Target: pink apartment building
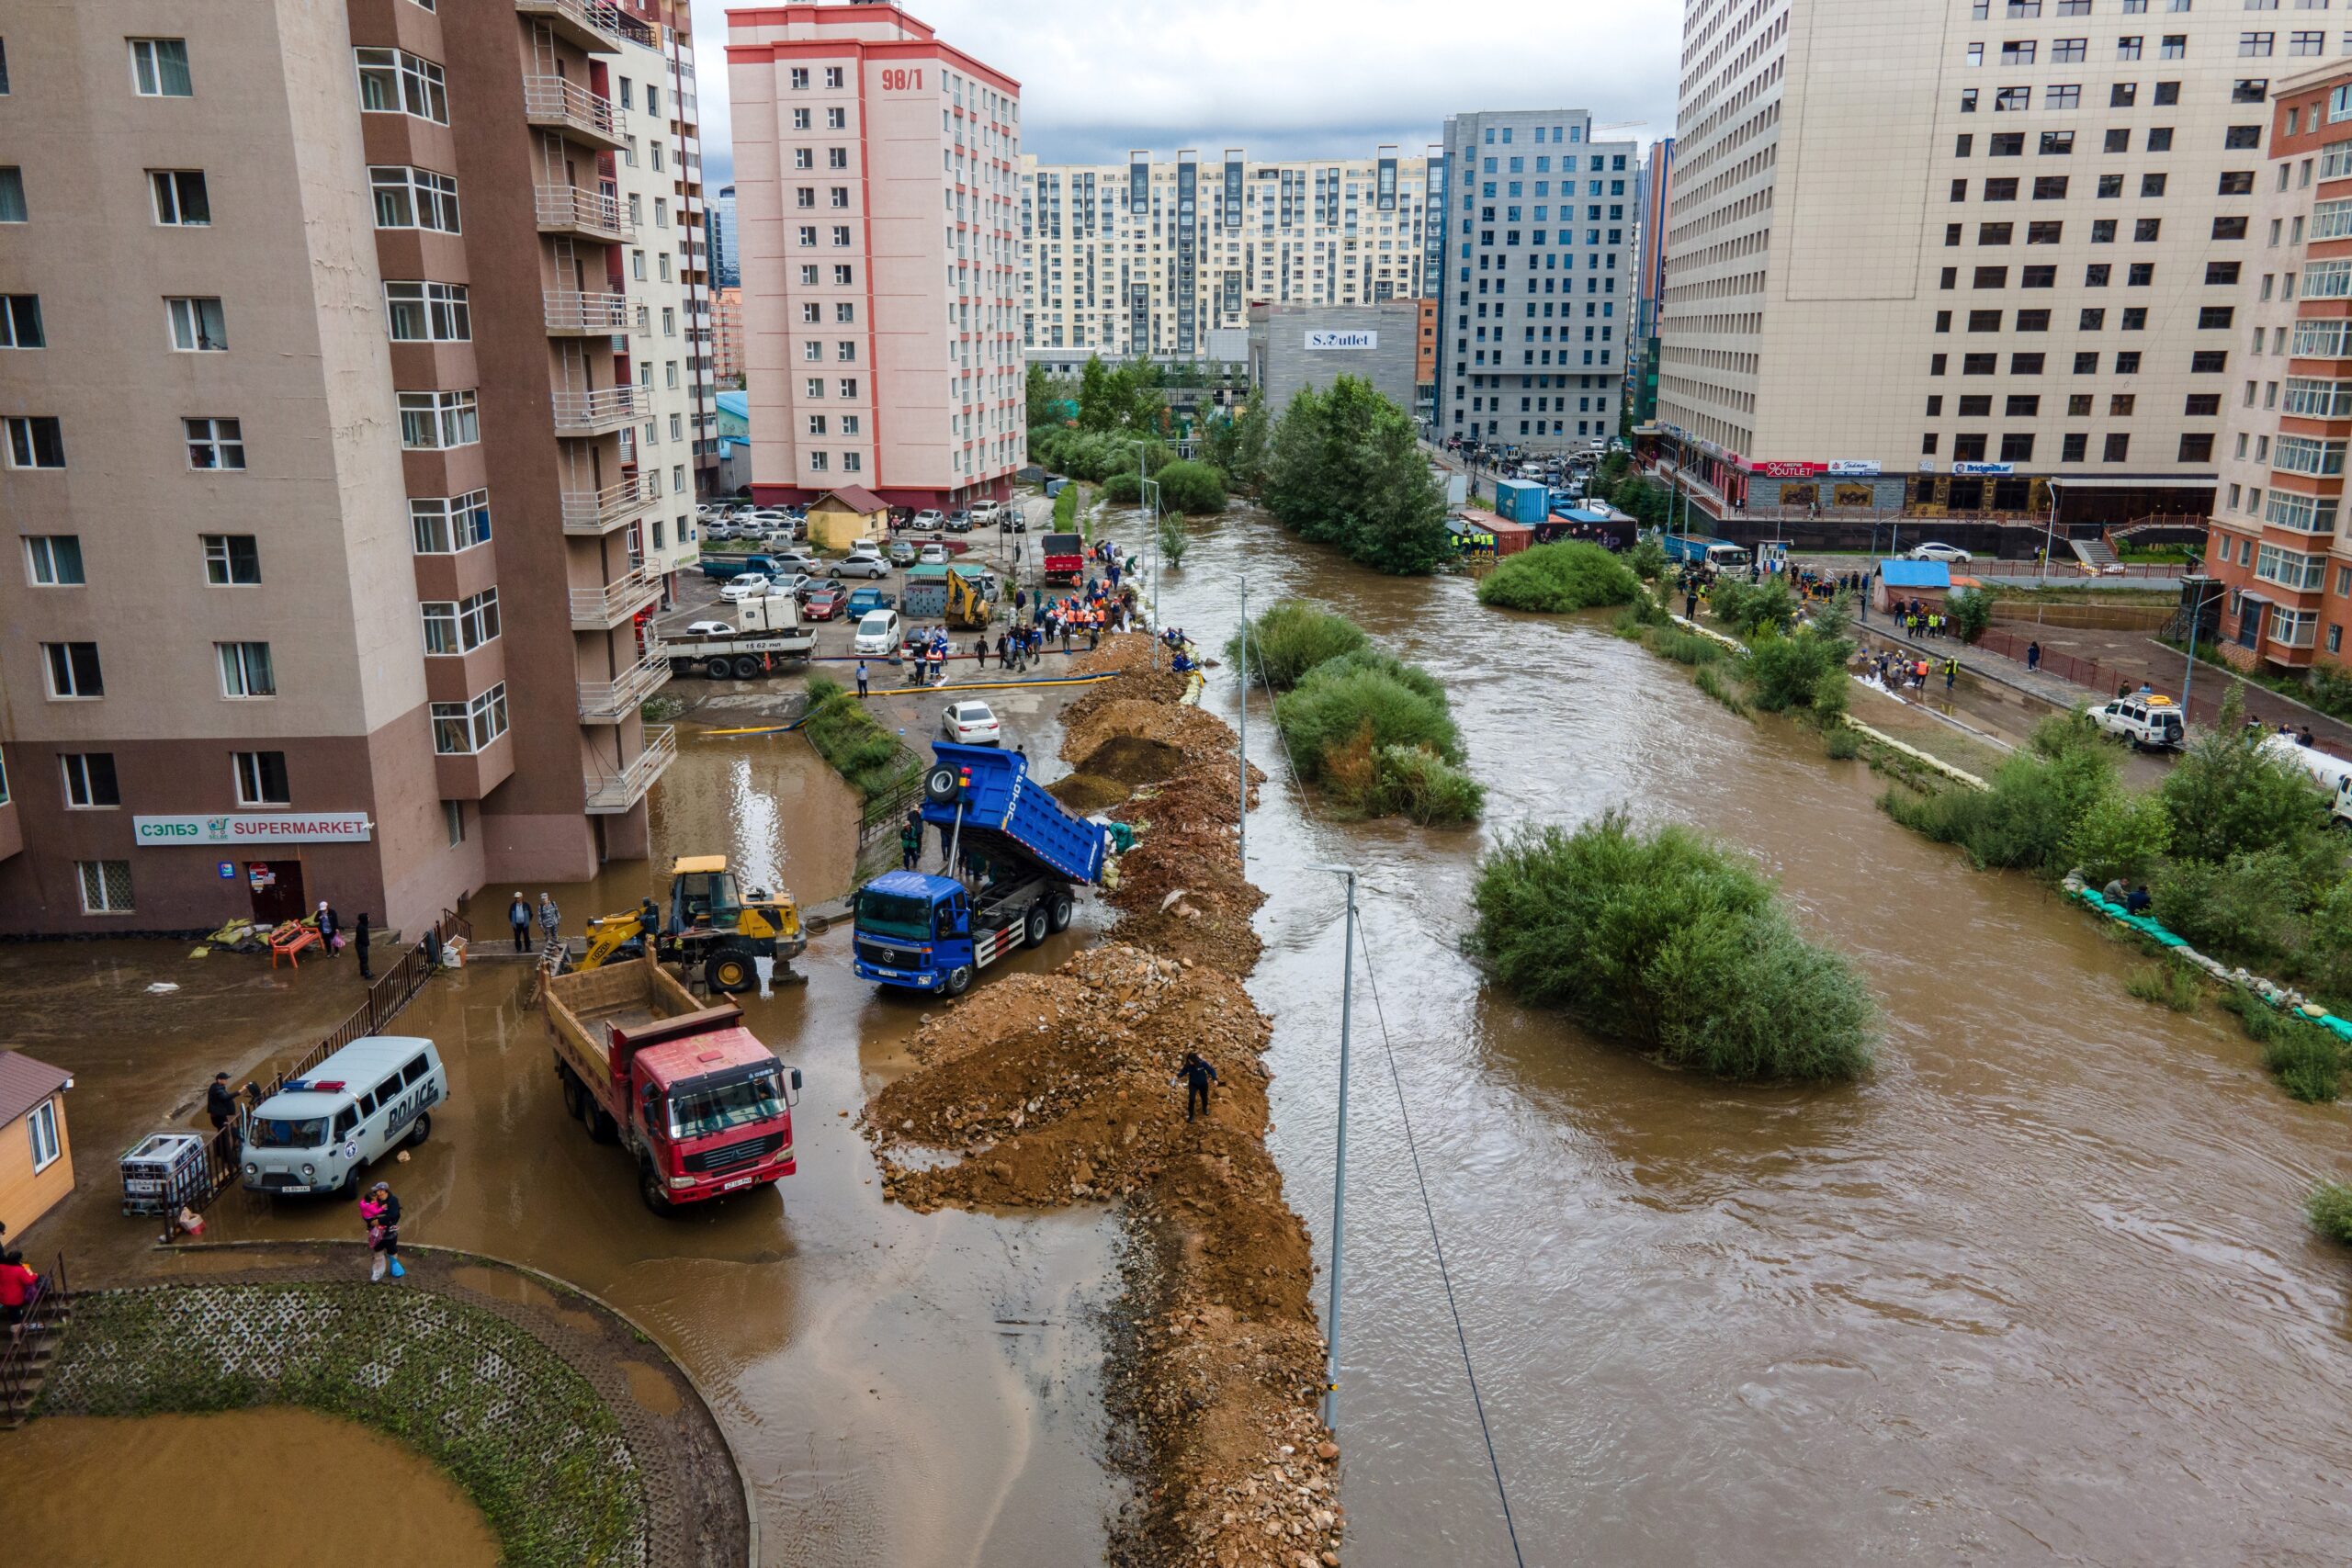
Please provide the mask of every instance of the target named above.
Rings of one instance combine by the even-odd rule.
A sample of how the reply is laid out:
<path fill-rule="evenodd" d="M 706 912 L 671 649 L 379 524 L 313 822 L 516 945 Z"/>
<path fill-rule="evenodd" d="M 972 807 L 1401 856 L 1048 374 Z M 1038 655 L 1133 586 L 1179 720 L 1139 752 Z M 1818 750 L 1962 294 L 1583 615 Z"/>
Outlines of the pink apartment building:
<path fill-rule="evenodd" d="M 799 4 L 730 9 L 728 55 L 734 112 L 738 235 L 754 496 L 763 503 L 808 500 L 842 485 L 861 485 L 898 506 L 944 505 L 1004 495 L 1025 450 L 1024 373 L 1019 341 L 1018 83 L 950 46 L 894 4 Z"/>

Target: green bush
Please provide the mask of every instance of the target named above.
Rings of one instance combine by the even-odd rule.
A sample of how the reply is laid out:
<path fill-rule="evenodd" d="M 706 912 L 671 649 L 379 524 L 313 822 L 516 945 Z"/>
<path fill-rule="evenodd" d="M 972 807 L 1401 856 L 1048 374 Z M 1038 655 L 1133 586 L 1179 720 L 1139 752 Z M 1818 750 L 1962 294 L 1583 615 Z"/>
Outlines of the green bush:
<path fill-rule="evenodd" d="M 1990 626 L 1993 611 L 1993 598 L 1982 591 L 1958 591 L 1946 595 L 1945 609 L 1951 619 L 1951 625 L 1965 644 L 1975 644 Z"/>
<path fill-rule="evenodd" d="M 2184 1013 L 2193 1011 L 2204 993 L 2196 973 L 2181 963 L 2167 963 L 2136 968 L 2126 979 L 2125 987 L 2129 995 Z"/>
<path fill-rule="evenodd" d="M 1748 712 L 1748 705 L 1733 683 L 1724 677 L 1722 665 L 1703 664 L 1697 669 L 1692 682 L 1701 691 L 1709 695 L 1736 715 L 1746 716 Z"/>
<path fill-rule="evenodd" d="M 811 675 L 807 686 L 808 703 L 799 728 L 818 752 L 868 802 L 892 793 L 919 774 L 922 761 L 870 716 L 867 706 L 828 676 Z"/>
<path fill-rule="evenodd" d="M 1532 547 L 1505 558 L 1477 584 L 1476 594 L 1482 604 L 1497 607 L 1559 614 L 1633 602 L 1643 591 L 1633 569 L 1607 549 L 1589 543 L 1571 541 Z"/>
<path fill-rule="evenodd" d="M 2352 677 L 2330 664 L 2321 663 L 2312 667 L 2308 680 L 2308 700 L 2324 712 L 2339 719 L 2352 719 Z"/>
<path fill-rule="evenodd" d="M 1368 646 L 1366 633 L 1344 617 L 1302 600 L 1287 600 L 1277 604 L 1251 622 L 1248 651 L 1251 677 L 1280 690 L 1295 686 L 1316 665 Z M 1227 644 L 1226 659 L 1238 664 L 1241 658 L 1238 634 Z"/>
<path fill-rule="evenodd" d="M 1421 826 L 1454 825 L 1476 821 L 1483 810 L 1486 787 L 1461 770 L 1425 749 L 1394 746 L 1382 749 L 1378 758 L 1380 784 L 1379 809 L 1385 814 L 1401 815 Z"/>
<path fill-rule="evenodd" d="M 1795 708 L 1827 719 L 1846 710 L 1847 685 L 1846 662 L 1852 649 L 1849 643 L 1808 633 L 1787 637 L 1767 632 L 1758 636 L 1743 660 L 1745 675 L 1755 706 L 1771 713 Z"/>
<path fill-rule="evenodd" d="M 1420 695 L 1444 707 L 1449 702 L 1442 683 L 1421 667 L 1407 663 L 1386 649 L 1367 644 L 1317 663 L 1296 683 L 1304 685 L 1363 671 L 1374 671 L 1399 682 Z"/>
<path fill-rule="evenodd" d="M 1956 787 L 1922 797 L 1887 792 L 1880 804 L 1896 821 L 1936 840 L 1962 846 L 1978 866 L 2034 870 L 2054 876 L 2064 872 L 2064 849 L 2095 803 L 2115 787 L 2114 761 L 2105 749 L 2092 742 L 2080 726 L 2061 718 L 2038 725 L 2029 749 L 2005 759 L 1983 791 Z"/>
<path fill-rule="evenodd" d="M 2323 1027 L 2280 1010 L 2252 992 L 2231 987 L 2221 996 L 2222 1006 L 2237 1017 L 2245 1032 L 2263 1047 L 2263 1064 L 2292 1099 L 2311 1103 L 2327 1103 L 2337 1098 L 2345 1052 L 2334 1034 Z"/>
<path fill-rule="evenodd" d="M 1155 474 L 1160 487 L 1160 502 L 1163 510 L 1190 514 L 1213 513 L 1224 511 L 1228 502 L 1224 479 L 1216 468 L 1206 463 L 1178 458 L 1166 464 Z"/>
<path fill-rule="evenodd" d="M 1052 532 L 1075 532 L 1074 525 L 1080 495 L 1079 485 L 1072 483 L 1067 485 L 1054 497 L 1052 525 Z"/>
<path fill-rule="evenodd" d="M 1377 752 L 1395 746 L 1428 748 L 1447 762 L 1459 764 L 1464 757 L 1458 731 L 1441 695 L 1433 697 L 1396 676 L 1376 669 L 1352 668 L 1324 677 L 1318 670 L 1275 701 L 1274 719 L 1298 765 L 1312 779 L 1321 779 L 1332 767 L 1336 752 L 1358 740 L 1359 732 L 1368 728 L 1371 750 Z"/>
<path fill-rule="evenodd" d="M 1101 490 L 1104 499 L 1115 504 L 1136 504 L 1140 501 L 1141 491 L 1140 477 L 1132 469 L 1121 469 L 1102 479 Z"/>
<path fill-rule="evenodd" d="M 1482 860 L 1472 894 L 1476 923 L 1468 942 L 1505 987 L 1530 1003 L 1557 1009 L 1596 1033 L 1657 1052 L 1665 1060 L 1741 1079 L 1849 1079 L 1869 1069 L 1875 1030 L 1873 1007 L 1859 978 L 1842 957 L 1803 940 L 1781 908 L 1772 886 L 1741 858 L 1679 826 L 1641 832 L 1614 812 L 1571 832 L 1556 827 L 1523 830 Z"/>
<path fill-rule="evenodd" d="M 1158 544 L 1160 557 L 1170 569 L 1179 568 L 1189 547 L 1190 536 L 1185 525 L 1185 515 L 1179 511 L 1161 513 L 1158 527 Z"/>
<path fill-rule="evenodd" d="M 2165 926 L 2197 947 L 2246 964 L 2269 966 L 2287 957 L 2298 944 L 2303 903 L 2302 871 L 2294 858 L 2282 851 L 2271 850 L 2236 855 L 2220 863 L 2177 858 L 2162 863 L 2149 879 L 2156 915 Z"/>
<path fill-rule="evenodd" d="M 2260 749 L 2257 737 L 2243 730 L 2242 699 L 2234 683 L 2225 696 L 2221 719 L 2193 740 L 2165 777 L 2159 793 L 2172 818 L 2171 844 L 2174 853 L 2199 860 L 2221 861 L 2235 853 L 2277 848 L 2299 853 L 2324 840 L 2327 826 L 2327 800 L 2308 773 Z"/>
<path fill-rule="evenodd" d="M 1647 581 L 1659 581 L 1668 570 L 1668 558 L 1663 546 L 1656 536 L 1645 535 L 1638 540 L 1625 557 L 1626 563 L 1641 580 Z"/>
<path fill-rule="evenodd" d="M 1728 656 L 1728 649 L 1710 637 L 1670 626 L 1654 633 L 1647 644 L 1653 650 L 1675 661 L 1692 666 L 1711 664 Z"/>
<path fill-rule="evenodd" d="M 2307 1201 L 2307 1212 L 2312 1223 L 2323 1235 L 2341 1243 L 2352 1245 L 2352 1186 L 2323 1181 L 2314 1190 Z"/>
<path fill-rule="evenodd" d="M 2066 840 L 2063 858 L 2096 886 L 2116 878 L 2133 880 L 2146 877 L 2164 854 L 2169 843 L 2170 818 L 2162 803 L 2153 795 L 2130 794 L 2119 788 L 2104 792 L 2088 805 Z"/>
<path fill-rule="evenodd" d="M 1340 374 L 1328 389 L 1309 388 L 1298 393 L 1272 428 L 1261 494 L 1267 508 L 1280 522 L 1310 541 L 1332 544 L 1357 561 L 1390 574 L 1426 574 L 1454 557 L 1442 493 L 1431 477 L 1411 416 L 1363 378 Z"/>
<path fill-rule="evenodd" d="M 1825 755 L 1833 760 L 1851 760 L 1860 754 L 1861 748 L 1861 739 L 1858 732 L 1844 724 L 1829 728 L 1825 737 L 1824 744 Z"/>
<path fill-rule="evenodd" d="M 1708 592 L 1709 604 L 1715 617 L 1736 635 L 1747 638 L 1769 630 L 1785 633 L 1792 623 L 1798 604 L 1784 578 L 1775 575 L 1752 585 L 1729 577 L 1719 577 Z"/>

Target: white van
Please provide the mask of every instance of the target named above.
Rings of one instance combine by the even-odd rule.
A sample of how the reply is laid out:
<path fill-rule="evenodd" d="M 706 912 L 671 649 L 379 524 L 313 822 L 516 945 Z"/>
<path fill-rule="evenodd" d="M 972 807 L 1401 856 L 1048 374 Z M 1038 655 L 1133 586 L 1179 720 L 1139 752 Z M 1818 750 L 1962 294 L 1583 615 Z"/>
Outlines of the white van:
<path fill-rule="evenodd" d="M 300 1079 L 289 1081 L 249 1113 L 242 1128 L 241 1177 L 245 1189 L 274 1193 L 331 1192 L 352 1198 L 361 1190 L 361 1168 L 403 1144 L 420 1144 L 430 1134 L 431 1109 L 448 1098 L 447 1074 L 434 1041 L 420 1037 L 364 1037 L 336 1052 Z"/>
<path fill-rule="evenodd" d="M 878 609 L 867 613 L 859 623 L 855 630 L 853 652 L 857 655 L 888 657 L 897 653 L 902 639 L 900 617 L 895 610 Z"/>

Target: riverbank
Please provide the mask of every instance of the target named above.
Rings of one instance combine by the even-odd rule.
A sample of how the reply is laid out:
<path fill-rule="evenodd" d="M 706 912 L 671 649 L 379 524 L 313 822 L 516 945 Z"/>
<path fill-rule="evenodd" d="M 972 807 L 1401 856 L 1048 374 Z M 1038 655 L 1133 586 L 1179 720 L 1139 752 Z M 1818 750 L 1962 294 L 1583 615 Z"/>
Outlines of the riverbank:
<path fill-rule="evenodd" d="M 1242 874 L 1233 833 L 1240 807 L 1233 733 L 1220 719 L 1183 704 L 1183 678 L 1150 668 L 1151 642 L 1133 634 L 1112 638 L 1086 664 L 1119 674 L 1070 706 L 1061 754 L 1084 780 L 1122 779 L 1136 787 L 1109 815 L 1136 827 L 1136 845 L 1120 859 L 1111 940 L 1048 975 L 1005 977 L 926 1020 L 909 1047 L 919 1066 L 876 1096 L 865 1116 L 889 1196 L 921 1212 L 945 1206 L 1042 1207 L 1122 1201 L 1130 1241 L 1124 1296 L 1114 1330 L 1111 1404 L 1136 1438 L 1137 1507 L 1115 1528 L 1112 1560 L 1124 1564 L 1339 1562 L 1338 1449 L 1317 1416 L 1324 1346 L 1308 1293 L 1315 1275 L 1306 1235 L 1267 1147 L 1270 1024 L 1241 986 L 1261 953 L 1250 920 L 1263 897 Z M 1218 1074 L 1205 1116 L 1185 1115 L 1170 1079 L 1186 1051 L 1197 1051 Z"/>

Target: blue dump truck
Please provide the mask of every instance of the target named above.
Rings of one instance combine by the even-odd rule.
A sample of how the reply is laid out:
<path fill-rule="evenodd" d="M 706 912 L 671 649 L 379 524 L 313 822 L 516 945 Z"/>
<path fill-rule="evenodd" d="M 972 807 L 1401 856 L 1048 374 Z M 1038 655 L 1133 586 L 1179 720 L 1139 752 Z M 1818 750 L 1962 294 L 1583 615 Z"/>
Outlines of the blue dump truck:
<path fill-rule="evenodd" d="M 1729 541 L 1718 538 L 1668 533 L 1662 536 L 1660 541 L 1669 559 L 1676 562 L 1719 571 L 1745 570 L 1751 563 L 1748 550 Z"/>
<path fill-rule="evenodd" d="M 854 972 L 883 985 L 957 997 L 967 990 L 977 974 L 999 958 L 1065 929 L 1072 918 L 1076 887 L 1099 882 L 1110 850 L 1106 828 L 1073 814 L 1027 776 L 1027 760 L 1016 751 L 934 741 L 935 761 L 924 777 L 922 816 L 956 866 L 968 855 L 978 866 L 973 881 L 907 871 L 893 871 L 864 885 L 854 902 Z"/>

